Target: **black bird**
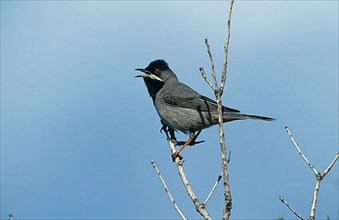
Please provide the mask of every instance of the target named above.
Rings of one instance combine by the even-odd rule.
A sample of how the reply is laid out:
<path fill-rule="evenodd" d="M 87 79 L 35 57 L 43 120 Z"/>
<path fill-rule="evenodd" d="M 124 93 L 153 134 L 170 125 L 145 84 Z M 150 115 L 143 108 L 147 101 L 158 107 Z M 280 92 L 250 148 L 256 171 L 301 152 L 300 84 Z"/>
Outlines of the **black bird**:
<path fill-rule="evenodd" d="M 183 158 L 178 154 L 188 145 L 192 145 L 196 143 L 195 140 L 202 130 L 218 123 L 217 103 L 213 100 L 200 94 L 188 86 L 180 82 L 174 72 L 170 69 L 168 64 L 163 60 L 154 60 L 144 69 L 141 68 L 135 69 L 144 73 L 143 75 L 138 75 L 135 77 L 143 77 L 145 83 L 154 105 L 161 119 L 161 123 L 163 124 L 163 130 L 170 132 L 171 138 L 176 141 L 174 133 L 177 130 L 190 135 L 188 140 L 182 144 L 181 148 L 176 151 L 172 156 L 173 160 L 177 157 Z M 239 110 L 234 109 L 223 106 L 223 121 L 228 122 L 236 120 L 255 119 L 271 121 L 276 119 L 262 116 L 242 114 Z"/>

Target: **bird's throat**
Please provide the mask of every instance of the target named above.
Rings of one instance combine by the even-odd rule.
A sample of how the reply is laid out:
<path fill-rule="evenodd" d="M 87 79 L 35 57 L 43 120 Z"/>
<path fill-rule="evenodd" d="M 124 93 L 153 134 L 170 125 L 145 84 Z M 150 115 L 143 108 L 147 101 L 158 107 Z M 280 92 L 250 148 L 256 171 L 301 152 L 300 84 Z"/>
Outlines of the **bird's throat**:
<path fill-rule="evenodd" d="M 144 78 L 144 81 L 145 83 L 150 96 L 151 96 L 154 101 L 156 95 L 159 91 L 164 85 L 164 82 L 160 81 L 147 78 Z"/>

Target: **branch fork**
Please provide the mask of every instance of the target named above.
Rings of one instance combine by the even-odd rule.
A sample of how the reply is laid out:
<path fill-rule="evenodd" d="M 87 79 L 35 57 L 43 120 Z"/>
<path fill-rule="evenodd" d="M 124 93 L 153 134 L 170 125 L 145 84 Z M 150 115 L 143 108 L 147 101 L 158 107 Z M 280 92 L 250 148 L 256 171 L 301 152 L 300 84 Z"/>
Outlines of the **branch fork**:
<path fill-rule="evenodd" d="M 316 170 L 316 169 L 307 158 L 301 150 L 299 146 L 296 142 L 290 131 L 288 127 L 285 127 L 285 129 L 290 138 L 291 141 L 294 147 L 295 147 L 299 154 L 312 171 L 315 174 L 316 182 L 314 191 L 313 196 L 311 208 L 310 215 L 308 219 L 313 220 L 315 219 L 316 211 L 316 205 L 321 182 L 331 169 L 338 159 L 339 158 L 339 154 L 338 152 L 332 161 L 326 169 L 321 173 Z M 283 197 L 279 197 L 280 201 L 286 205 L 288 209 L 300 219 L 304 220 L 305 218 L 303 217 L 299 214 L 285 201 Z"/>

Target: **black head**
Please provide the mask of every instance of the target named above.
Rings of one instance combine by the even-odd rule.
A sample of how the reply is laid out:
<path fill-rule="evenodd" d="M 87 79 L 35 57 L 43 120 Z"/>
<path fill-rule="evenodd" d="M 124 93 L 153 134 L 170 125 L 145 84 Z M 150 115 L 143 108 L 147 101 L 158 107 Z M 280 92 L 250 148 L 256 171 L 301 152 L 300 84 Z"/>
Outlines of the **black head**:
<path fill-rule="evenodd" d="M 142 72 L 146 74 L 142 75 L 135 76 L 138 77 L 149 78 L 153 80 L 157 80 L 159 81 L 166 82 L 172 80 L 176 80 L 177 82 L 177 77 L 169 67 L 168 63 L 166 61 L 158 59 L 158 60 L 153 61 L 144 69 L 141 68 L 135 69 Z"/>
<path fill-rule="evenodd" d="M 153 61 L 144 69 L 141 68 L 135 69 L 144 73 L 143 75 L 138 75 L 135 77 L 143 77 L 149 93 L 152 98 L 154 99 L 156 94 L 163 86 L 166 83 L 174 80 L 177 81 L 177 77 L 176 76 L 170 68 L 166 61 L 158 59 L 158 60 Z"/>
<path fill-rule="evenodd" d="M 159 71 L 162 71 L 169 70 L 169 67 L 167 62 L 162 59 L 157 59 L 159 60 L 152 61 L 145 69 L 149 71 L 154 74 L 155 74 Z"/>

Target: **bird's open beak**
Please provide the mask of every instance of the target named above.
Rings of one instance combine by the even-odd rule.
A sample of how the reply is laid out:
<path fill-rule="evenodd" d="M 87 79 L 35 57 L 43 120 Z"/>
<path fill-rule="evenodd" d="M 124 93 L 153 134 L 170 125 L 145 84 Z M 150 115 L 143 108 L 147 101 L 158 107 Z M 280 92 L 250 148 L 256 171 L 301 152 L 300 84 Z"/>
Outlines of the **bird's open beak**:
<path fill-rule="evenodd" d="M 164 81 L 157 76 L 153 74 L 149 71 L 145 69 L 138 68 L 134 70 L 140 71 L 146 74 L 141 75 L 137 75 L 134 77 L 138 77 L 149 78 L 155 80 L 157 80 L 162 82 Z"/>

